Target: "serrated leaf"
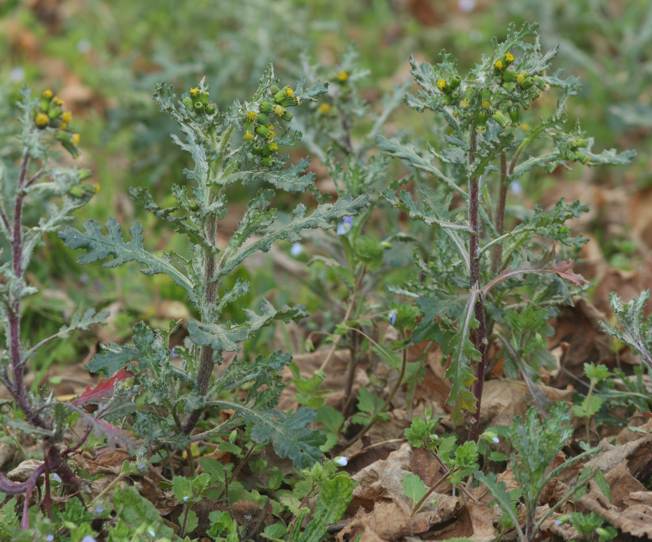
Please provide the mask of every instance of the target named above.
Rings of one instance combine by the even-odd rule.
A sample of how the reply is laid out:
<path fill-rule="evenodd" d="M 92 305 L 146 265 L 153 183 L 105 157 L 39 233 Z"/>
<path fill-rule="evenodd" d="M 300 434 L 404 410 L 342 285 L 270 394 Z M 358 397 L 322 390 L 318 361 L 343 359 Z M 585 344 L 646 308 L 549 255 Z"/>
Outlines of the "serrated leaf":
<path fill-rule="evenodd" d="M 303 311 L 295 307 L 287 307 L 277 310 L 266 300 L 261 303 L 258 313 L 246 309 L 248 320 L 241 324 L 224 325 L 199 322 L 195 320 L 191 320 L 188 325 L 188 329 L 191 341 L 200 346 L 209 346 L 214 350 L 220 352 L 233 352 L 239 350 L 241 343 L 263 327 L 275 320 L 287 321 L 304 316 Z"/>
<path fill-rule="evenodd" d="M 303 532 L 296 538 L 291 539 L 292 542 L 321 542 L 327 534 L 328 527 L 340 520 L 340 519 L 346 511 L 352 498 L 354 483 L 350 476 L 345 473 L 338 473 L 333 478 L 326 480 L 320 484 L 317 503 L 308 523 Z"/>
<path fill-rule="evenodd" d="M 302 231 L 313 229 L 329 229 L 335 220 L 342 217 L 354 215 L 367 204 L 367 196 L 360 196 L 352 200 L 344 198 L 338 200 L 333 204 L 323 204 L 319 206 L 310 214 L 305 216 L 303 207 L 298 208 L 290 221 L 286 223 L 276 222 L 268 228 L 266 232 L 258 238 L 227 251 L 224 257 L 224 263 L 216 275 L 215 281 L 229 274 L 239 266 L 243 261 L 256 252 L 267 252 L 274 243 L 283 240 L 294 242 L 300 240 Z"/>
<path fill-rule="evenodd" d="M 406 496 L 411 500 L 414 505 L 420 501 L 428 492 L 428 488 L 421 478 L 417 474 L 411 473 L 407 473 L 404 477 L 402 481 L 403 490 Z"/>
<path fill-rule="evenodd" d="M 251 437 L 257 444 L 264 444 L 271 443 L 275 452 L 279 457 L 290 459 L 297 468 L 305 468 L 310 466 L 321 459 L 322 454 L 319 448 L 325 440 L 322 434 L 309 428 L 309 424 L 314 420 L 315 412 L 305 408 L 301 408 L 290 414 L 284 413 L 277 410 L 259 411 L 254 408 L 241 404 L 225 401 L 217 401 L 213 403 L 226 408 L 234 409 L 238 415 L 251 425 Z"/>
<path fill-rule="evenodd" d="M 59 235 L 67 246 L 74 249 L 85 249 L 86 253 L 79 258 L 80 263 L 90 263 L 104 260 L 103 266 L 111 268 L 116 267 L 132 261 L 140 264 L 142 272 L 146 274 L 166 274 L 187 291 L 189 296 L 194 300 L 194 293 L 191 281 L 167 260 L 156 256 L 146 250 L 144 244 L 142 226 L 136 222 L 130 229 L 131 239 L 127 240 L 123 239 L 120 226 L 115 219 L 109 219 L 106 226 L 106 234 L 98 223 L 92 220 L 85 223 L 85 231 L 83 232 L 71 227 L 64 228 Z"/>

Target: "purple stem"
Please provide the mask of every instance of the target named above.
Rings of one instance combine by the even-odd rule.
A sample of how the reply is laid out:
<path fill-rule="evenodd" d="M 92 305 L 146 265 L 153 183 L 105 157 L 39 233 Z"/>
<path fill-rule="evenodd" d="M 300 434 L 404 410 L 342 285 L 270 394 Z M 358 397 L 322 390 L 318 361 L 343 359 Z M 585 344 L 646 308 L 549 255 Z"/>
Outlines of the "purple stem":
<path fill-rule="evenodd" d="M 476 378 L 473 390 L 476 401 L 476 412 L 470 430 L 470 436 L 471 440 L 477 440 L 479 433 L 479 428 L 481 401 L 487 364 L 487 336 L 483 294 L 479 291 L 474 309 L 475 317 L 478 322 L 478 328 L 473 331 L 471 337 L 473 344 L 480 354 L 481 358 L 476 369 Z M 481 275 L 480 268 L 479 240 L 480 236 L 479 211 L 479 183 L 476 175 L 471 175 L 469 182 L 469 225 L 471 230 L 469 246 L 470 272 L 470 289 L 480 288 Z M 475 126 L 471 128 L 468 158 L 469 168 L 473 168 L 477 147 L 477 135 Z"/>
<path fill-rule="evenodd" d="M 20 298 L 15 298 L 7 308 L 9 329 L 9 343 L 13 382 L 7 377 L 3 378 L 8 390 L 27 419 L 31 424 L 42 429 L 50 430 L 51 426 L 32 408 L 24 380 L 24 363 L 21 344 L 21 307 Z M 80 485 L 79 481 L 66 462 L 55 444 L 46 438 L 44 444 L 44 463 L 37 468 L 26 482 L 13 482 L 0 473 L 0 491 L 13 495 L 24 494 L 24 499 L 21 526 L 24 530 L 29 528 L 29 500 L 40 476 L 46 472 L 55 472 L 60 476 L 65 487 L 77 491 Z M 24 275 L 23 262 L 23 254 L 22 219 L 27 175 L 30 159 L 29 152 L 25 149 L 21 161 L 11 233 L 12 259 L 12 270 L 17 279 L 22 280 Z"/>

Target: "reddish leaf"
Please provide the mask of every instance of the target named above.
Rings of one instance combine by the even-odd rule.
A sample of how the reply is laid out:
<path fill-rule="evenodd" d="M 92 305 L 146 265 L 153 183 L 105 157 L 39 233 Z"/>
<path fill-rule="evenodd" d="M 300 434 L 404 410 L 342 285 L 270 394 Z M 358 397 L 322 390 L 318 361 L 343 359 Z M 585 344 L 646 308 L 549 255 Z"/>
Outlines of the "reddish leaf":
<path fill-rule="evenodd" d="M 132 376 L 132 373 L 125 369 L 120 369 L 119 371 L 109 378 L 101 381 L 96 385 L 87 387 L 79 397 L 72 401 L 72 404 L 76 406 L 82 406 L 92 402 L 98 402 L 111 396 L 113 392 L 115 384 Z"/>
<path fill-rule="evenodd" d="M 560 262 L 551 269 L 556 274 L 561 278 L 573 284 L 580 286 L 587 284 L 587 280 L 581 275 L 573 271 L 573 263 L 570 261 L 563 261 L 565 262 Z"/>

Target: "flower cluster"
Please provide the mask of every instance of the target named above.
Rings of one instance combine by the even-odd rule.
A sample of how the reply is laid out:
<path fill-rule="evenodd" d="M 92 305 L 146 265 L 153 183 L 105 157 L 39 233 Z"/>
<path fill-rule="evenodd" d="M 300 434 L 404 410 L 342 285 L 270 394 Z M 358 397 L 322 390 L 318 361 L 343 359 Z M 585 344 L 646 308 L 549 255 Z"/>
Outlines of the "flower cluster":
<path fill-rule="evenodd" d="M 287 124 L 293 117 L 288 107 L 299 105 L 299 101 L 293 88 L 288 86 L 281 88 L 273 84 L 268 90 L 268 95 L 262 99 L 258 105 L 247 109 L 244 113 L 244 130 L 243 139 L 251 148 L 253 154 L 259 157 L 262 165 L 268 167 L 274 164 L 274 155 L 279 152 L 278 134 L 287 128 Z"/>
<path fill-rule="evenodd" d="M 33 114 L 34 123 L 39 130 L 43 130 L 49 128 L 55 130 L 57 139 L 72 156 L 77 156 L 79 152 L 77 148 L 80 142 L 80 137 L 79 133 L 72 131 L 69 126 L 72 120 L 72 113 L 64 109 L 64 101 L 59 97 L 55 95 L 51 89 L 47 89 L 43 91 Z"/>
<path fill-rule="evenodd" d="M 458 110 L 457 115 L 468 121 L 476 123 L 481 133 L 486 123 L 490 118 L 505 128 L 519 125 L 522 109 L 528 106 L 544 86 L 543 80 L 535 74 L 530 73 L 520 65 L 516 55 L 509 50 L 491 62 L 489 80 L 483 80 L 481 85 L 476 85 L 477 81 L 468 81 L 462 83 L 458 74 L 437 78 L 436 86 L 446 105 L 457 106 Z"/>
<path fill-rule="evenodd" d="M 213 116 L 217 111 L 217 105 L 209 100 L 209 92 L 199 87 L 193 87 L 189 89 L 187 96 L 183 97 L 182 102 L 187 110 L 199 116 Z"/>

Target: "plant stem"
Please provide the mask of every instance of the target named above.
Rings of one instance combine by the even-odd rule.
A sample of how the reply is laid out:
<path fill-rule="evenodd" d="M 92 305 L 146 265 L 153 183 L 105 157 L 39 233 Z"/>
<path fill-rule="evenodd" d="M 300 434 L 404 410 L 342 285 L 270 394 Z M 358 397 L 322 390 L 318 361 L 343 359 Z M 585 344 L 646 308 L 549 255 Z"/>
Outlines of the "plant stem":
<path fill-rule="evenodd" d="M 213 280 L 216 264 L 215 254 L 209 249 L 205 249 L 204 254 L 204 282 L 205 286 L 204 295 L 204 302 L 205 312 L 209 310 L 215 300 L 217 288 L 217 282 Z M 205 396 L 208 390 L 214 365 L 214 350 L 209 346 L 202 346 L 200 352 L 200 363 L 197 375 L 196 386 L 200 395 Z M 184 426 L 183 430 L 185 434 L 191 433 L 198 421 L 202 413 L 202 409 L 195 409 L 190 415 Z M 216 229 L 217 224 L 215 219 L 211 218 L 208 223 L 207 232 L 208 241 L 211 246 L 215 243 Z"/>
<path fill-rule="evenodd" d="M 413 516 L 420 510 L 423 505 L 432 494 L 443 482 L 447 480 L 454 471 L 449 469 L 435 484 L 430 487 L 426 493 L 414 506 L 410 515 Z"/>
<path fill-rule="evenodd" d="M 469 435 L 472 440 L 477 440 L 479 434 L 480 410 L 487 360 L 487 343 L 484 298 L 480 290 L 480 262 L 479 245 L 480 235 L 479 212 L 479 183 L 477 175 L 471 172 L 474 165 L 477 146 L 477 133 L 474 125 L 470 132 L 468 159 L 469 175 L 469 223 L 471 231 L 469 245 L 470 273 L 470 289 L 479 291 L 474 308 L 475 317 L 478 322 L 478 327 L 472 332 L 471 337 L 473 344 L 480 354 L 480 361 L 477 366 L 476 373 L 476 379 L 473 390 L 476 401 L 476 413 L 472 421 Z"/>
<path fill-rule="evenodd" d="M 13 381 L 7 378 L 5 383 L 10 393 L 32 426 L 51 431 L 51 424 L 44 420 L 30 403 L 29 396 L 24 379 L 25 367 L 21 337 L 21 299 L 19 294 L 10 298 L 7 307 L 9 334 L 9 346 Z M 65 487 L 75 491 L 79 489 L 79 481 L 66 462 L 60 451 L 48 436 L 44 442 L 44 462 L 32 475 L 26 484 L 13 483 L 0 474 L 0 491 L 11 494 L 24 494 L 23 518 L 21 524 L 22 528 L 29 528 L 29 500 L 40 476 L 45 473 L 56 472 L 60 477 Z M 26 182 L 30 161 L 29 151 L 25 150 L 22 155 L 17 186 L 12 228 L 10 232 L 11 244 L 12 271 L 16 280 L 24 281 L 23 254 L 23 227 L 22 222 Z"/>
<path fill-rule="evenodd" d="M 504 225 L 506 201 L 508 186 L 508 178 L 507 160 L 505 152 L 502 152 L 500 158 L 500 174 L 499 195 L 496 209 L 495 222 L 496 231 L 499 237 L 504 233 Z M 495 274 L 500 270 L 502 257 L 502 245 L 499 243 L 494 246 L 492 256 L 492 272 Z"/>
<path fill-rule="evenodd" d="M 404 347 L 402 356 L 402 360 L 399 375 L 395 384 L 384 402 L 383 406 L 379 409 L 377 414 L 372 417 L 368 424 L 364 427 L 355 435 L 345 442 L 340 451 L 346 450 L 365 435 L 377 421 L 379 418 L 379 414 L 385 411 L 388 406 L 390 405 L 403 382 L 407 366 L 407 347 Z M 368 338 L 370 338 L 360 330 L 354 328 L 350 328 Z"/>
<path fill-rule="evenodd" d="M 182 537 L 186 536 L 185 535 L 190 508 L 189 504 L 188 503 L 184 503 L 184 509 L 180 535 Z"/>

